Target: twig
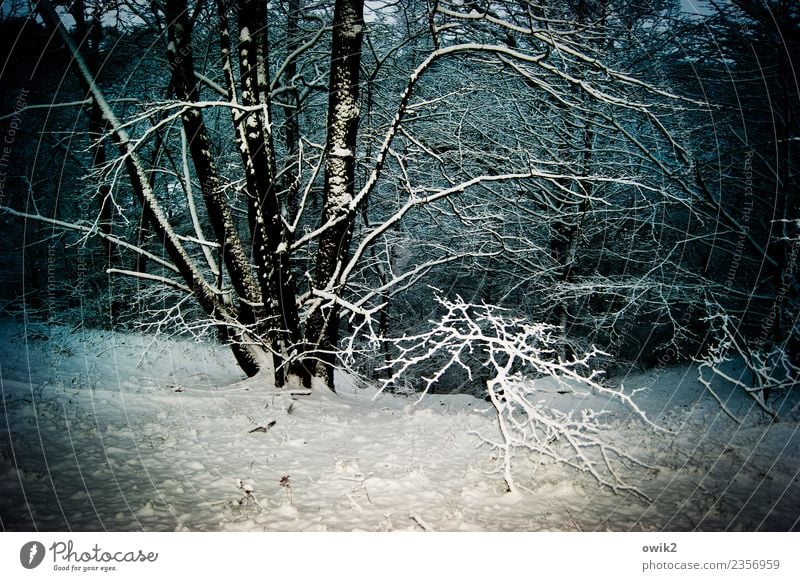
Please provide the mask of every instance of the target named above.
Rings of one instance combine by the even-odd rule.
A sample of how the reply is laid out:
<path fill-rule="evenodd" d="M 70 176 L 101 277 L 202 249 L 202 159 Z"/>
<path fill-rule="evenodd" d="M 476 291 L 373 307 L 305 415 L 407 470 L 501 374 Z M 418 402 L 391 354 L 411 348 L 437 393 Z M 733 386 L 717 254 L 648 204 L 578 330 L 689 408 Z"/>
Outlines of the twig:
<path fill-rule="evenodd" d="M 410 513 L 409 518 L 415 522 L 423 531 L 428 532 L 432 532 L 433 530 L 420 516 L 415 513 Z"/>

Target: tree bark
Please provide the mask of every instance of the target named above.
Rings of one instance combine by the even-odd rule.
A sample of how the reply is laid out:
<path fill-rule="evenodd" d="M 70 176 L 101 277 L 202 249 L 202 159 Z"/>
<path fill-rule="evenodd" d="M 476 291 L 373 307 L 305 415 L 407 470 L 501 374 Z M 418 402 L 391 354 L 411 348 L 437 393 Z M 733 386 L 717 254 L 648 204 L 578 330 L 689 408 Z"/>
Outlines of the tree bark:
<path fill-rule="evenodd" d="M 354 206 L 355 190 L 355 162 L 359 116 L 359 75 L 363 34 L 363 0 L 336 0 L 334 12 L 331 64 L 330 71 L 324 198 L 322 222 L 336 222 L 320 235 L 314 283 L 315 288 L 339 296 L 343 291 L 338 277 L 347 259 L 357 210 Z M 310 314 L 307 329 L 307 337 L 316 350 L 312 373 L 333 389 L 333 370 L 339 334 L 339 307 L 336 302 L 320 303 L 315 306 Z"/>
<path fill-rule="evenodd" d="M 211 143 L 201 112 L 197 109 L 188 109 L 183 113 L 181 120 L 186 133 L 193 164 L 199 180 L 208 215 L 234 288 L 242 301 L 241 310 L 244 324 L 254 324 L 260 312 L 252 306 L 263 302 L 258 285 L 252 273 L 230 209 L 221 186 L 221 181 L 213 155 Z M 167 0 L 165 5 L 168 24 L 168 36 L 169 42 L 167 50 L 175 93 L 179 100 L 194 103 L 199 100 L 199 93 L 194 76 L 194 62 L 191 44 L 192 25 L 189 16 L 186 0 Z"/>
<path fill-rule="evenodd" d="M 302 367 L 291 364 L 297 359 L 301 341 L 300 322 L 294 280 L 290 262 L 290 240 L 283 213 L 286 203 L 281 203 L 276 181 L 276 166 L 272 132 L 273 126 L 268 54 L 268 16 L 265 2 L 258 0 L 238 0 L 239 41 L 238 46 L 242 105 L 259 108 L 247 112 L 235 119 L 241 129 L 237 133 L 245 167 L 248 196 L 248 211 L 252 238 L 253 258 L 258 269 L 261 291 L 265 304 L 265 325 L 276 354 L 277 382 L 282 385 L 290 374 L 299 374 L 304 385 L 309 382 Z"/>

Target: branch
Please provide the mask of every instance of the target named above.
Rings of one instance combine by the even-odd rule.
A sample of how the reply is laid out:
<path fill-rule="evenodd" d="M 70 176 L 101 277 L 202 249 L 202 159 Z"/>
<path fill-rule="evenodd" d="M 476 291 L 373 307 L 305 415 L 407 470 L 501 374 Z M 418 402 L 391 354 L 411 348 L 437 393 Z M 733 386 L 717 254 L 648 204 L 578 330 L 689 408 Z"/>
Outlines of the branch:
<path fill-rule="evenodd" d="M 230 95 L 228 91 L 224 90 L 226 89 L 220 85 L 201 73 L 195 70 L 194 73 L 194 77 L 202 82 L 211 89 L 222 97 L 226 99 L 230 99 Z"/>
<path fill-rule="evenodd" d="M 625 491 L 645 500 L 649 498 L 637 487 L 626 483 L 618 472 L 617 465 L 648 466 L 614 445 L 606 434 L 612 433 L 600 419 L 604 413 L 587 409 L 564 412 L 549 407 L 541 401 L 542 388 L 538 386 L 542 376 L 552 379 L 565 390 L 578 396 L 599 394 L 622 403 L 650 428 L 660 432 L 669 432 L 652 422 L 631 397 L 637 393 L 602 385 L 598 380 L 601 372 L 591 370 L 590 361 L 601 352 L 594 349 L 570 358 L 560 355 L 561 332 L 559 327 L 512 318 L 496 307 L 470 304 L 459 298 L 454 301 L 435 297 L 446 312 L 430 329 L 414 336 L 389 339 L 399 353 L 384 367 L 393 371 L 393 377 L 382 381 L 381 391 L 418 366 L 432 366 L 434 371 L 421 377 L 425 387 L 420 398 L 454 365 L 462 368 L 472 377 L 468 359 L 482 355 L 481 367 L 492 375 L 486 383 L 488 398 L 496 412 L 502 441 L 497 442 L 481 437 L 485 442 L 501 451 L 504 478 L 510 491 L 516 490 L 512 461 L 517 452 L 543 455 L 591 475 L 599 484 L 616 492 Z"/>
<path fill-rule="evenodd" d="M 82 80 L 87 87 L 103 116 L 108 123 L 115 141 L 125 161 L 125 165 L 134 191 L 144 210 L 146 219 L 151 223 L 156 234 L 187 285 L 192 288 L 205 313 L 217 313 L 220 318 L 235 318 L 230 308 L 218 300 L 213 289 L 193 262 L 168 220 L 151 186 L 142 162 L 133 148 L 130 137 L 123 125 L 116 116 L 91 72 L 84 58 L 48 0 L 37 0 L 36 9 L 50 28 L 58 32 L 77 66 Z"/>
<path fill-rule="evenodd" d="M 275 74 L 269 90 L 273 92 L 277 90 L 278 84 L 283 74 L 292 61 L 296 60 L 298 56 L 313 46 L 325 32 L 332 30 L 331 26 L 326 26 L 319 29 L 310 40 L 298 48 L 286 57 L 280 67 Z"/>
<path fill-rule="evenodd" d="M 188 294 L 192 294 L 192 290 L 182 283 L 169 279 L 165 277 L 145 272 L 125 270 L 124 269 L 108 268 L 105 273 L 112 274 L 119 274 L 140 279 L 158 282 L 170 287 L 184 292 Z"/>
<path fill-rule="evenodd" d="M 169 269 L 175 272 L 179 272 L 177 267 L 173 263 L 169 262 L 158 256 L 149 252 L 142 248 L 125 241 L 117 237 L 106 233 L 99 229 L 46 217 L 38 214 L 33 214 L 21 212 L 5 206 L 0 206 L 0 211 L 19 218 L 43 222 L 54 226 L 64 230 L 70 230 L 82 232 L 92 236 L 98 236 L 119 246 L 133 251 L 164 267 Z"/>

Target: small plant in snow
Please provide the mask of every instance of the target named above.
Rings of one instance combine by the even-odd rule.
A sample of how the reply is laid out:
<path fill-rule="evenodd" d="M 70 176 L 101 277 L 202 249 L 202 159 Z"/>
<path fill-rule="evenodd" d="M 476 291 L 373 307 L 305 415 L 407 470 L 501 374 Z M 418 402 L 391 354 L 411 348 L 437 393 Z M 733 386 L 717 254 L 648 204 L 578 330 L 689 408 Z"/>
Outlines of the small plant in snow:
<path fill-rule="evenodd" d="M 291 505 L 293 504 L 293 493 L 289 475 L 284 475 L 279 481 L 279 485 L 285 490 L 288 503 Z"/>
<path fill-rule="evenodd" d="M 462 367 L 472 379 L 472 370 L 466 362 L 481 357 L 490 378 L 486 382 L 487 397 L 496 413 L 500 432 L 499 442 L 482 436 L 484 441 L 498 451 L 503 475 L 509 491 L 520 488 L 514 477 L 514 462 L 518 454 L 532 455 L 562 463 L 589 474 L 600 484 L 616 492 L 625 491 L 647 498 L 640 490 L 624 481 L 619 469 L 625 465 L 648 466 L 610 442 L 608 426 L 600 421 L 603 413 L 589 409 L 564 412 L 547 406 L 540 388 L 540 378 L 551 378 L 574 396 L 600 394 L 624 404 L 639 418 L 656 430 L 665 431 L 653 424 L 633 400 L 632 393 L 602 385 L 599 381 L 600 371 L 590 369 L 590 360 L 601 352 L 594 349 L 582 355 L 566 357 L 559 352 L 563 342 L 559 327 L 509 317 L 504 310 L 492 306 L 469 304 L 459 298 L 454 301 L 436 297 L 446 312 L 427 332 L 391 340 L 398 353 L 390 364 L 394 376 L 383 381 L 382 389 L 393 385 L 415 369 L 439 361 L 434 370 L 421 379 L 424 390 L 420 398 L 453 366 Z"/>
<path fill-rule="evenodd" d="M 260 513 L 263 509 L 256 496 L 254 491 L 254 487 L 251 483 L 244 481 L 240 478 L 236 478 L 237 488 L 244 492 L 244 496 L 238 500 L 231 503 L 231 505 L 242 510 L 246 510 L 250 509 Z"/>

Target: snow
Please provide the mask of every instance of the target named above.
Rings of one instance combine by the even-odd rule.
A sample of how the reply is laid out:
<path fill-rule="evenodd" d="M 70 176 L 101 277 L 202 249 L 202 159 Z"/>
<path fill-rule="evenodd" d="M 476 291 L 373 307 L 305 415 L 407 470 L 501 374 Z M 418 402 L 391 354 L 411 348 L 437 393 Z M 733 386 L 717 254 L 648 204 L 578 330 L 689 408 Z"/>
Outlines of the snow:
<path fill-rule="evenodd" d="M 358 118 L 360 112 L 360 108 L 358 104 L 354 99 L 343 97 L 336 105 L 336 118 L 344 121 Z M 344 82 L 340 84 L 339 89 L 344 94 L 350 87 Z M 344 137 L 340 135 L 339 139 L 344 139 Z"/>
<path fill-rule="evenodd" d="M 650 464 L 650 470 L 634 469 L 627 475 L 652 501 L 600 488 L 589 477 L 561 464 L 520 457 L 515 468 L 526 491 L 508 494 L 492 452 L 478 437 L 497 438 L 497 427 L 487 402 L 465 394 L 430 395 L 414 406 L 415 396 L 378 393 L 376 386 L 340 372 L 337 395 L 322 389 L 292 395 L 242 377 L 226 348 L 185 339 L 155 339 L 143 335 L 5 323 L 0 323 L 0 524 L 4 530 L 39 530 L 387 531 L 792 530 L 800 528 L 800 433 L 788 399 L 780 423 L 769 423 L 738 390 L 723 395 L 745 424 L 735 425 L 696 381 L 696 368 L 684 366 L 622 376 L 627 390 L 642 388 L 637 401 L 647 414 L 674 434 L 658 433 L 605 399 L 578 399 L 544 380 L 538 380 L 547 404 L 562 410 L 602 409 L 615 443 Z"/>
<path fill-rule="evenodd" d="M 353 157 L 353 153 L 351 149 L 347 148 L 333 147 L 330 154 L 333 156 L 342 157 Z"/>

